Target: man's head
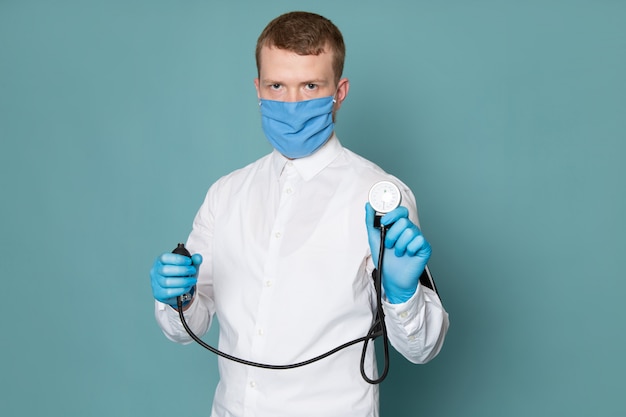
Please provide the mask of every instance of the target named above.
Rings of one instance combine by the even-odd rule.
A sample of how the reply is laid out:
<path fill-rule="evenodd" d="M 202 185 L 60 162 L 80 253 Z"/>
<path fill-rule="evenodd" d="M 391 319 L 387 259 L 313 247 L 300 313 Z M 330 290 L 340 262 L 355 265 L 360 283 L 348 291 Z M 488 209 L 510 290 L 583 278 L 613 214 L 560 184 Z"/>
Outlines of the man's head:
<path fill-rule="evenodd" d="M 292 12 L 278 17 L 268 24 L 260 36 L 257 44 L 256 53 L 258 76 L 254 81 L 259 101 L 265 135 L 275 148 L 288 158 L 295 159 L 310 155 L 322 146 L 331 136 L 334 128 L 335 114 L 339 110 L 349 91 L 349 82 L 347 78 L 341 78 L 345 53 L 343 38 L 337 27 L 324 17 L 315 14 L 303 12 Z"/>
<path fill-rule="evenodd" d="M 337 86 L 343 72 L 345 56 L 345 47 L 342 35 L 338 28 L 329 20 L 317 14 L 306 12 L 290 12 L 277 17 L 269 23 L 258 38 L 256 49 L 256 59 L 258 74 L 261 75 L 262 57 L 262 51 L 263 47 L 280 49 L 302 55 L 319 55 L 323 53 L 332 53 L 332 66 L 334 73 L 334 81 Z"/>

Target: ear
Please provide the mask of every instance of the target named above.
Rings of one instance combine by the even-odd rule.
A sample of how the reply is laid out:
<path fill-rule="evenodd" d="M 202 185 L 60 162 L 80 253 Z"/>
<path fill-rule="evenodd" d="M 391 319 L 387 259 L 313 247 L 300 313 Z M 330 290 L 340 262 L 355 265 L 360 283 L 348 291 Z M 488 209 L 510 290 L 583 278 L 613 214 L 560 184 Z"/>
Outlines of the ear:
<path fill-rule="evenodd" d="M 338 83 L 335 101 L 334 110 L 335 111 L 339 110 L 343 102 L 346 98 L 348 94 L 349 90 L 349 80 L 346 78 L 342 78 Z"/>
<path fill-rule="evenodd" d="M 255 78 L 254 80 L 255 88 L 257 93 L 257 97 L 260 101 L 260 88 L 259 90 L 260 85 L 259 78 Z"/>

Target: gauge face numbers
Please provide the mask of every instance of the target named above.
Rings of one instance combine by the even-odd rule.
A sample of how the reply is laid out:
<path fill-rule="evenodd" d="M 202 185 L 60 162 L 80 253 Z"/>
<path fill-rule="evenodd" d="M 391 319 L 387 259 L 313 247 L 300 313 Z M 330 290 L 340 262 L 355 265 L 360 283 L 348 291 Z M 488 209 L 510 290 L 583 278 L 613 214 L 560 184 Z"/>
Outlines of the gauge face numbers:
<path fill-rule="evenodd" d="M 387 213 L 393 210 L 399 206 L 401 202 L 401 194 L 399 188 L 394 183 L 387 181 L 382 181 L 373 185 L 369 193 L 369 202 L 376 212 L 381 213 Z"/>

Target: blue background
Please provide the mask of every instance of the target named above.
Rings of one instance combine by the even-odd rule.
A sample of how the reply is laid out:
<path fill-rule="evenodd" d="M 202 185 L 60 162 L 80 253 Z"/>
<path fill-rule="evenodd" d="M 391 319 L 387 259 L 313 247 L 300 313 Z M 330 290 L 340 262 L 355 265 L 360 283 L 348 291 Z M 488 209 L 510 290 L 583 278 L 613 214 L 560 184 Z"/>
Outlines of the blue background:
<path fill-rule="evenodd" d="M 257 36 L 269 20 L 286 11 L 302 9 L 327 15 L 342 29 L 348 48 L 345 74 L 351 81 L 351 92 L 339 114 L 337 130 L 343 144 L 403 179 L 417 195 L 423 229 L 435 249 L 431 265 L 453 324 L 441 355 L 428 365 L 412 366 L 394 353 L 389 377 L 380 387 L 383 416 L 626 416 L 624 305 L 626 104 L 626 3 L 622 1 L 488 1 L 199 1 L 0 0 L 0 151 L 2 287 L 2 338 L 0 403 L 6 415 L 93 416 L 137 416 L 208 415 L 217 376 L 215 358 L 198 347 L 168 343 L 154 321 L 148 271 L 155 256 L 185 239 L 208 186 L 221 176 L 271 151 L 262 134 L 253 79 L 256 74 L 253 54 Z M 216 342 L 214 328 L 205 339 Z"/>

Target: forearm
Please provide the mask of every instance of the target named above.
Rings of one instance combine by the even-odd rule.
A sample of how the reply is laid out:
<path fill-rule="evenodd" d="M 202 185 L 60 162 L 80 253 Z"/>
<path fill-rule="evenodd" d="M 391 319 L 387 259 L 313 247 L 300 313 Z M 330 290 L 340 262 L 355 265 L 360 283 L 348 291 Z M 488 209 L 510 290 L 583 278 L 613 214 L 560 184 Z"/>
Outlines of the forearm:
<path fill-rule="evenodd" d="M 398 304 L 392 304 L 383 300 L 383 306 L 385 313 L 385 318 L 390 342 L 394 348 L 408 360 L 414 363 L 423 364 L 433 359 L 441 350 L 449 325 L 448 313 L 444 309 L 438 296 L 434 291 L 420 284 L 412 298 L 404 303 Z"/>
<path fill-rule="evenodd" d="M 184 308 L 183 313 L 186 321 L 191 330 L 200 337 L 206 333 L 210 327 L 214 311 L 213 302 L 207 297 L 197 294 L 195 294 L 193 301 Z M 168 305 L 155 301 L 155 317 L 158 324 L 167 338 L 175 342 L 185 344 L 192 342 L 192 338 L 188 334 L 181 323 L 178 311 Z"/>

